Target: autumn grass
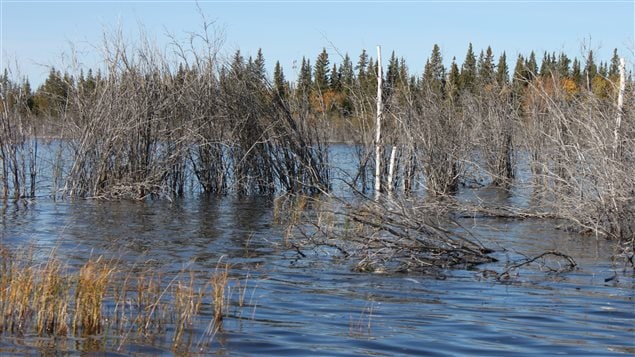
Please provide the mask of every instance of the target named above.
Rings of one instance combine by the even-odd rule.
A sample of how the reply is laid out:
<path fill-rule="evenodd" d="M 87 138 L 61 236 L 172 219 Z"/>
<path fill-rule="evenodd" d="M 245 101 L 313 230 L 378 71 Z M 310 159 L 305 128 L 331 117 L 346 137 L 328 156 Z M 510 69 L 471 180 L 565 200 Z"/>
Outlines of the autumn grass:
<path fill-rule="evenodd" d="M 103 325 L 102 306 L 104 302 L 104 297 L 112 275 L 116 268 L 103 263 L 101 258 L 94 260 L 90 260 L 81 267 L 75 289 L 75 307 L 73 323 L 73 332 L 75 336 L 81 332 L 82 335 L 92 335 L 101 333 L 103 329 Z"/>
<path fill-rule="evenodd" d="M 77 269 L 68 266 L 52 252 L 43 263 L 37 262 L 32 249 L 14 252 L 0 245 L 0 336 L 30 336 L 87 340 L 97 340 L 101 350 L 106 348 L 107 343 L 112 343 L 115 349 L 121 349 L 125 344 L 139 339 L 170 338 L 172 347 L 175 351 L 187 351 L 199 326 L 204 326 L 205 321 L 210 321 L 210 326 L 204 331 L 218 331 L 232 301 L 230 285 L 229 264 L 220 262 L 211 273 L 185 269 L 168 277 L 155 269 L 141 268 L 136 271 L 127 270 L 119 263 L 99 257 L 91 257 Z M 244 291 L 239 298 L 241 308 L 244 302 Z"/>

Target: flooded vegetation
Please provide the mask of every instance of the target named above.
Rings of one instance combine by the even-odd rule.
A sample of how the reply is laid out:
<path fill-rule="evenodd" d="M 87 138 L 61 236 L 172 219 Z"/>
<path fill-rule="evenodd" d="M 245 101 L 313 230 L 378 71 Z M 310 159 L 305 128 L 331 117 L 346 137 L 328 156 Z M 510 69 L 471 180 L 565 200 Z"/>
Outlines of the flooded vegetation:
<path fill-rule="evenodd" d="M 323 50 L 313 68 L 304 60 L 297 83 L 287 81 L 278 63 L 272 81 L 266 74 L 263 54 L 245 60 L 238 50 L 231 59 L 221 60 L 220 44 L 206 23 L 203 33 L 173 44 L 173 56 L 167 56 L 145 40 L 133 46 L 118 34 L 104 36 L 104 73 L 63 76 L 52 69 L 52 79 L 36 97 L 4 78 L 0 140 L 2 203 L 0 239 L 0 352 L 21 354 L 101 352 L 144 355 L 205 353 L 290 355 L 431 354 L 591 354 L 633 353 L 635 209 L 635 118 L 632 82 L 617 58 L 596 68 L 590 52 L 583 72 L 566 57 L 546 54 L 539 72 L 533 52 L 526 61 L 521 55 L 510 79 L 504 53 L 496 66 L 490 47 L 476 60 L 471 45 L 460 72 L 454 60 L 447 74 L 436 45 L 421 78 L 409 75 L 405 62 L 392 55 L 384 77 L 381 60 L 375 62 L 363 51 L 355 73 L 348 54 L 329 74 L 328 54 Z"/>

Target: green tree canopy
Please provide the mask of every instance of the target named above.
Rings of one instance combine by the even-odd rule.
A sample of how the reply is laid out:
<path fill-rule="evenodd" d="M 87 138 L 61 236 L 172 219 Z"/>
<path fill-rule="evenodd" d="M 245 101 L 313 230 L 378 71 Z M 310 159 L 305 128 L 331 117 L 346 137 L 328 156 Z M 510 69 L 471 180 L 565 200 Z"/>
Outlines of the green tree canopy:
<path fill-rule="evenodd" d="M 465 91 L 474 92 L 475 85 L 476 81 L 477 70 L 476 65 L 476 58 L 474 54 L 472 45 L 473 44 L 469 43 L 468 50 L 466 54 L 465 59 L 462 65 L 460 74 L 461 80 L 460 79 L 461 87 L 460 85 L 461 91 Z"/>

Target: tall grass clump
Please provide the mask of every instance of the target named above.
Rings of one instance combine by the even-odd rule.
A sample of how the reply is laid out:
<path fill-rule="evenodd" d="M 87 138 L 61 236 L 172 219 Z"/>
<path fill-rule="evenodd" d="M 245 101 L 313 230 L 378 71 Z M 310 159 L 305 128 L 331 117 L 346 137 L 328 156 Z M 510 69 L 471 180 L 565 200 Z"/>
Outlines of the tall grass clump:
<path fill-rule="evenodd" d="M 102 314 L 105 295 L 109 285 L 110 278 L 115 268 L 107 266 L 100 258 L 94 261 L 90 260 L 80 268 L 75 291 L 75 301 L 73 323 L 73 333 L 76 335 L 80 334 L 85 336 L 98 334 L 102 332 L 105 323 Z"/>
<path fill-rule="evenodd" d="M 219 324 L 223 319 L 228 307 L 227 304 L 226 288 L 229 280 L 228 273 L 228 264 L 220 265 L 220 262 L 210 280 L 212 291 L 212 298 L 214 309 L 213 315 L 214 323 Z"/>
<path fill-rule="evenodd" d="M 69 328 L 69 307 L 72 299 L 70 293 L 71 282 L 61 262 L 53 254 L 45 264 L 36 264 L 33 259 L 32 252 L 27 251 L 17 254 L 11 252 L 6 248 L 2 246 L 1 259 L 2 259 L 0 285 L 1 289 L 0 298 L 2 317 L 0 329 L 3 333 L 20 334 L 35 333 L 39 336 L 47 336 L 52 335 L 65 336 Z"/>
<path fill-rule="evenodd" d="M 168 279 L 164 275 L 153 273 L 148 269 L 128 270 L 116 262 L 99 257 L 90 259 L 76 269 L 67 266 L 53 253 L 42 263 L 37 262 L 32 251 L 15 252 L 1 246 L 0 253 L 0 334 L 11 336 L 22 336 L 34 334 L 41 337 L 99 339 L 104 350 L 110 342 L 116 348 L 121 348 L 126 342 L 165 336 L 170 337 L 174 351 L 187 351 L 191 346 L 197 326 L 203 326 L 207 320 L 214 332 L 219 329 L 232 301 L 228 288 L 232 280 L 229 276 L 229 265 L 220 263 L 210 275 L 200 272 L 181 272 Z M 243 307 L 242 295 L 237 305 Z"/>

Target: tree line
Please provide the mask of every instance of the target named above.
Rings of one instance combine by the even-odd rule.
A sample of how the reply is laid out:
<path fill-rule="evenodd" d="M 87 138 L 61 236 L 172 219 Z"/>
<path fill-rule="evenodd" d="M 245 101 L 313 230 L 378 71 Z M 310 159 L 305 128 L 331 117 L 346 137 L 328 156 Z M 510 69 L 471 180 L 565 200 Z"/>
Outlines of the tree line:
<path fill-rule="evenodd" d="M 527 56 L 518 55 L 511 73 L 505 51 L 497 59 L 489 46 L 477 55 L 470 43 L 462 64 L 453 57 L 449 68 L 445 67 L 439 46 L 435 44 L 425 64 L 421 75 L 410 74 L 410 69 L 404 58 L 398 58 L 393 51 L 388 61 L 384 83 L 384 94 L 387 100 L 399 91 L 426 92 L 456 103 L 462 94 L 473 95 L 508 86 L 516 99 L 523 100 L 524 91 L 532 81 L 550 81 L 555 77 L 558 85 L 573 97 L 585 91 L 604 99 L 614 98 L 618 79 L 619 56 L 616 48 L 610 61 L 596 63 L 593 50 L 589 50 L 585 59 L 569 58 L 565 53 L 544 52 L 540 63 L 533 51 Z M 364 95 L 372 96 L 376 91 L 377 61 L 363 49 L 355 64 L 347 53 L 339 64 L 331 60 L 327 51 L 323 49 L 312 63 L 310 59 L 303 57 L 295 80 L 288 79 L 281 64 L 277 60 L 271 79 L 266 72 L 262 50 L 253 58 L 244 59 L 239 49 L 234 53 L 231 62 L 219 76 L 226 76 L 228 72 L 244 72 L 252 81 L 271 86 L 277 95 L 286 100 L 291 98 L 305 102 L 305 109 L 318 116 L 328 115 L 329 120 L 340 120 L 354 115 L 356 100 L 355 96 Z M 105 78 L 101 70 L 90 69 L 74 74 L 51 67 L 46 81 L 34 91 L 27 77 L 13 82 L 6 68 L 0 81 L 7 106 L 17 107 L 21 113 L 46 118 L 58 118 L 69 108 L 68 101 L 70 93 L 92 93 Z M 174 75 L 182 77 L 195 70 L 181 63 Z"/>

